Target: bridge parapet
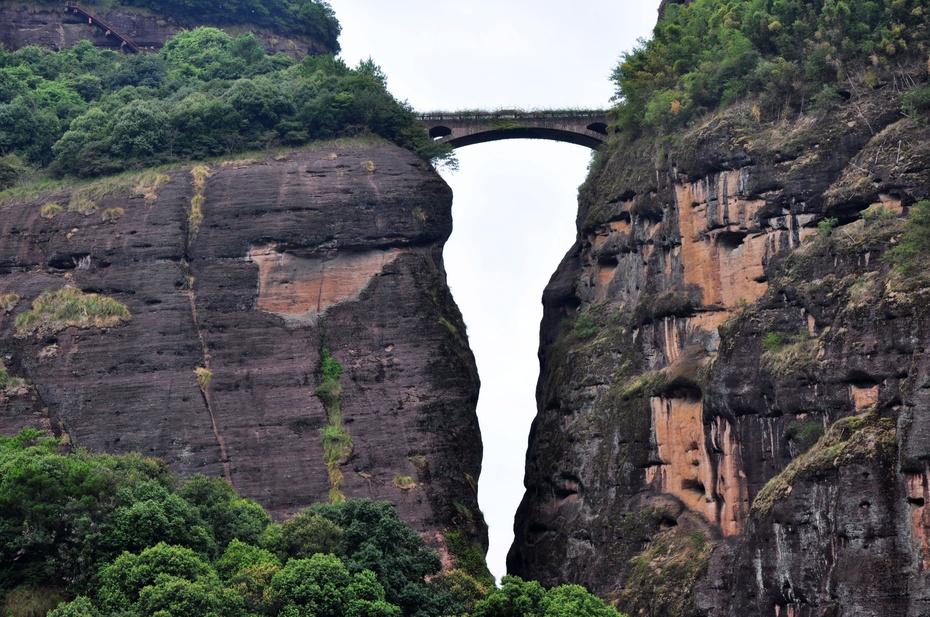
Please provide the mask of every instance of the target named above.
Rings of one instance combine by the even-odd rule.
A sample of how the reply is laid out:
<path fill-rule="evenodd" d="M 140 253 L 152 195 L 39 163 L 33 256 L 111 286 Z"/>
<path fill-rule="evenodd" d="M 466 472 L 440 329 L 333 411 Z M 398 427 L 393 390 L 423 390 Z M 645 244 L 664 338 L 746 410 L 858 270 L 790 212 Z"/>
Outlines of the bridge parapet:
<path fill-rule="evenodd" d="M 595 149 L 604 141 L 608 132 L 609 121 L 606 111 L 574 109 L 564 110 L 512 110 L 503 109 L 494 111 L 478 110 L 450 111 L 435 111 L 418 114 L 419 120 L 433 138 L 442 143 L 450 143 L 454 148 L 497 140 L 523 138 L 552 140 L 576 144 Z"/>

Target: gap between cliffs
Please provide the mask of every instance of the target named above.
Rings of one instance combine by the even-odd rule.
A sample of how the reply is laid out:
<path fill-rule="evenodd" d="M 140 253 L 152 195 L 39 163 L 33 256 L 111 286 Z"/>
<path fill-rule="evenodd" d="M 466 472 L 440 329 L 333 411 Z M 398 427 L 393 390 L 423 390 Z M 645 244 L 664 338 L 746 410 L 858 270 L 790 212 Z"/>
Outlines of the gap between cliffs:
<path fill-rule="evenodd" d="M 505 556 L 512 542 L 514 513 L 523 495 L 524 462 L 530 425 L 536 412 L 535 391 L 539 370 L 538 353 L 542 291 L 561 259 L 574 243 L 577 188 L 585 178 L 591 151 L 573 145 L 529 140 L 517 140 L 473 146 L 459 151 L 460 172 L 442 174 L 453 190 L 453 232 L 443 252 L 450 288 L 468 326 L 469 341 L 477 361 L 481 382 L 478 412 L 485 452 L 479 487 L 479 502 L 490 529 L 489 569 L 499 578 L 505 573 Z"/>

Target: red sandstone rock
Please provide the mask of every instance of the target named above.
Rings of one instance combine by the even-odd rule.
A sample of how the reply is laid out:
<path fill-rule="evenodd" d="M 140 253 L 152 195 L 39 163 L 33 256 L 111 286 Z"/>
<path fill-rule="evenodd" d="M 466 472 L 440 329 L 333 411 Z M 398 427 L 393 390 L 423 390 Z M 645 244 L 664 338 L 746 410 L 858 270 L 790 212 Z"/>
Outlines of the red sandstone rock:
<path fill-rule="evenodd" d="M 98 199 L 99 211 L 87 216 L 64 212 L 47 221 L 39 215 L 44 202 L 68 203 L 68 191 L 3 208 L 0 224 L 0 293 L 16 292 L 23 298 L 10 314 L 0 315 L 0 352 L 11 373 L 32 380 L 36 393 L 0 400 L 0 428 L 6 434 L 28 425 L 54 428 L 78 445 L 109 452 L 136 452 L 161 457 L 182 474 L 226 475 L 242 494 L 254 498 L 280 518 L 327 497 L 330 487 L 319 435 L 328 418 L 315 391 L 320 382 L 320 349 L 327 346 L 343 367 L 342 418 L 353 439 L 353 455 L 341 467 L 345 495 L 394 501 L 402 517 L 440 547 L 442 531 L 459 524 L 486 546 L 486 532 L 471 483 L 479 475 L 482 449 L 475 411 L 478 379 L 459 314 L 445 284 L 441 248 L 451 230 L 451 190 L 424 162 L 402 149 L 386 146 L 294 152 L 284 159 L 211 168 L 205 184 L 203 218 L 196 233 L 190 235 L 187 218 L 194 189 L 189 169 L 172 172 L 148 200 L 129 182 L 118 194 Z M 14 336 L 13 320 L 44 290 L 64 286 L 68 278 L 81 289 L 105 294 L 125 304 L 133 314 L 130 323 L 102 330 L 71 328 L 45 338 Z M 213 375 L 203 394 L 193 370 L 206 366 Z M 394 484 L 396 475 L 412 476 L 418 487 L 403 491 Z M 102 210 L 123 207 L 123 217 L 105 223 Z M 474 522 L 463 521 L 454 501 L 474 512 Z"/>

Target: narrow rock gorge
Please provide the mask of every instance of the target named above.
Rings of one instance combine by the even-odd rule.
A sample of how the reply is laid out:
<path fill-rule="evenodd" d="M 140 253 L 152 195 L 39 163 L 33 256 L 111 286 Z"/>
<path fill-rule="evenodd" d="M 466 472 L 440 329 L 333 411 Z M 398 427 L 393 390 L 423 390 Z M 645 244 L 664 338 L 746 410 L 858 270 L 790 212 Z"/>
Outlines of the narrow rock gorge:
<path fill-rule="evenodd" d="M 616 601 L 629 615 L 819 615 L 925 615 L 928 600 L 927 545 L 928 376 L 927 274 L 894 269 L 884 254 L 901 240 L 903 215 L 930 196 L 930 155 L 927 125 L 900 113 L 901 90 L 891 81 L 865 83 L 860 76 L 831 108 L 764 123 L 749 102 L 728 107 L 678 135 L 670 147 L 649 136 L 613 142 L 581 189 L 577 240 L 545 289 L 538 405 L 527 454 L 525 496 L 517 515 L 509 571 L 551 585 L 574 581 Z M 925 67 L 911 66 L 901 73 L 918 76 Z"/>
<path fill-rule="evenodd" d="M 210 165 L 118 177 L 46 193 L 2 208 L 0 227 L 0 355 L 9 374 L 30 386 L 0 388 L 0 430 L 8 435 L 27 425 L 48 428 L 73 446 L 115 453 L 136 451 L 161 458 L 186 477 L 195 473 L 226 477 L 241 494 L 256 499 L 278 518 L 290 515 L 337 489 L 346 495 L 394 501 L 402 517 L 443 553 L 446 531 L 464 531 L 473 542 L 486 548 L 488 535 L 475 499 L 482 449 L 475 411 L 479 382 L 463 324 L 445 282 L 441 248 L 451 232 L 451 190 L 426 162 L 397 146 L 341 144 L 281 154 L 266 160 L 234 159 Z M 105 296 L 128 307 L 129 321 L 101 328 L 54 328 L 30 332 L 15 325 L 41 293 L 68 287 Z M 341 420 L 351 443 L 339 456 L 335 481 L 320 436 L 329 421 L 320 387 L 324 349 L 341 365 Z"/>

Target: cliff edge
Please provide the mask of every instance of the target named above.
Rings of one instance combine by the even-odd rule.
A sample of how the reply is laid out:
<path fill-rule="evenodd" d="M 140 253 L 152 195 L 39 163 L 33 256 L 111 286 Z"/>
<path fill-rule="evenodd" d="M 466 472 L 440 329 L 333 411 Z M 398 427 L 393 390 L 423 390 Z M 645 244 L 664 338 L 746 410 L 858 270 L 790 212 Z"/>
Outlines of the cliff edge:
<path fill-rule="evenodd" d="M 451 231 L 451 191 L 426 162 L 397 146 L 351 143 L 285 153 L 266 160 L 243 159 L 162 172 L 142 172 L 46 192 L 3 206 L 0 224 L 0 350 L 8 382 L 0 382 L 0 430 L 7 435 L 25 426 L 46 427 L 76 446 L 116 453 L 137 451 L 162 458 L 183 475 L 198 473 L 226 477 L 241 494 L 255 499 L 280 518 L 336 494 L 394 501 L 401 516 L 443 552 L 445 532 L 459 531 L 486 550 L 487 536 L 475 493 L 482 452 L 475 410 L 479 382 L 460 316 L 445 284 L 441 247 Z M 93 327 L 93 304 L 51 307 L 61 289 L 82 300 L 106 298 L 127 308 L 128 318 Z"/>
<path fill-rule="evenodd" d="M 930 132 L 922 118 L 900 113 L 904 90 L 925 80 L 924 68 L 911 66 L 884 80 L 854 75 L 827 107 L 763 122 L 751 100 L 717 111 L 663 143 L 649 135 L 612 143 L 580 192 L 578 238 L 545 290 L 538 406 L 527 456 L 525 496 L 517 514 L 508 570 L 547 584 L 578 583 L 614 600 L 631 615 L 919 615 L 928 602 L 928 422 L 928 279 L 924 267 L 895 267 L 887 251 L 907 241 L 908 215 L 930 196 Z"/>

